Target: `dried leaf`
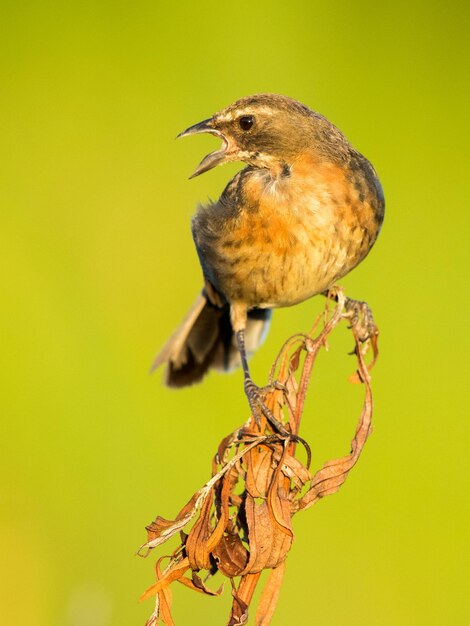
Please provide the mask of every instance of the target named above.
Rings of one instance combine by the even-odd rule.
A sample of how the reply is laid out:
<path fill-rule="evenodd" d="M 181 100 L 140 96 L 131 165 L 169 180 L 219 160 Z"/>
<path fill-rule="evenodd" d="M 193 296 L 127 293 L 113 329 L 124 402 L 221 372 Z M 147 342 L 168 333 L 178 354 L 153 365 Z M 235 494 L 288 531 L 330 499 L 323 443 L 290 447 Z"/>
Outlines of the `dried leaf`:
<path fill-rule="evenodd" d="M 145 600 L 158 592 L 175 580 L 181 577 L 189 568 L 189 559 L 186 557 L 175 564 L 172 568 L 167 571 L 164 576 L 151 586 L 141 595 L 140 600 L 141 601 Z"/>
<path fill-rule="evenodd" d="M 145 528 L 148 532 L 148 541 L 151 541 L 156 538 L 162 535 L 165 531 L 174 526 L 176 520 L 168 520 L 158 515 L 155 520 L 149 525 Z"/>
<path fill-rule="evenodd" d="M 199 576 L 194 572 L 192 574 L 192 579 L 189 579 L 184 576 L 178 579 L 178 582 L 193 590 L 207 595 L 214 596 L 218 596 L 222 593 L 224 586 L 223 584 L 215 591 L 207 587 Z"/>
<path fill-rule="evenodd" d="M 292 536 L 286 535 L 273 518 L 266 501 L 259 501 L 254 499 L 248 495 L 246 499 L 246 516 L 248 528 L 250 551 L 249 561 L 243 573 L 257 573 L 264 569 L 276 567 L 285 560 L 292 543 Z M 287 500 L 283 506 L 289 507 L 289 517 L 290 515 L 290 505 Z"/>
<path fill-rule="evenodd" d="M 197 571 L 201 569 L 210 569 L 210 553 L 207 547 L 207 541 L 212 531 L 210 520 L 212 501 L 211 496 L 214 490 L 211 490 L 203 505 L 198 519 L 189 533 L 186 543 L 186 549 L 191 569 Z"/>
<path fill-rule="evenodd" d="M 282 473 L 294 482 L 294 486 L 296 490 L 302 489 L 305 484 L 312 480 L 312 476 L 309 470 L 297 459 L 289 454 L 287 454 L 283 462 Z"/>
<path fill-rule="evenodd" d="M 284 488 L 284 478 L 281 474 L 281 470 L 287 455 L 287 448 L 285 447 L 281 458 L 278 463 L 273 475 L 267 501 L 272 517 L 280 530 L 289 537 L 293 537 L 291 522 L 291 511 L 290 502 L 287 494 Z"/>
<path fill-rule="evenodd" d="M 292 373 L 294 373 L 298 370 L 300 363 L 300 358 L 303 347 L 302 344 L 293 354 L 291 357 L 290 362 L 290 369 Z"/>
<path fill-rule="evenodd" d="M 271 570 L 267 581 L 261 595 L 255 618 L 255 626 L 268 626 L 270 623 L 275 611 L 285 572 L 285 561 L 276 568 Z"/>
<path fill-rule="evenodd" d="M 158 613 L 161 618 L 163 622 L 166 626 L 174 626 L 174 624 L 171 613 L 172 593 L 169 585 L 165 585 L 158 593 L 158 598 L 159 602 L 158 607 Z M 156 566 L 156 573 L 157 581 L 162 580 L 164 576 L 160 569 L 160 563 L 164 557 L 163 557 L 157 561 Z"/>
<path fill-rule="evenodd" d="M 233 469 L 226 473 L 222 479 L 223 483 L 220 498 L 219 514 L 220 516 L 215 529 L 207 541 L 207 550 L 210 552 L 214 550 L 221 540 L 227 525 L 229 514 L 229 498 L 231 491 L 235 486 L 238 475 L 238 473 Z"/>
<path fill-rule="evenodd" d="M 218 570 L 225 576 L 232 578 L 239 576 L 246 566 L 248 561 L 248 552 L 244 546 L 242 541 L 237 533 L 233 532 L 224 535 L 218 545 L 214 548 L 213 553 L 218 562 Z"/>
<path fill-rule="evenodd" d="M 299 508 L 304 509 L 310 508 L 314 504 L 322 497 L 335 493 L 345 481 L 350 471 L 357 461 L 361 453 L 365 443 L 371 431 L 372 406 L 372 396 L 369 376 L 364 362 L 362 357 L 358 354 L 359 370 L 364 380 L 366 391 L 365 399 L 354 438 L 351 443 L 351 453 L 339 459 L 329 461 L 314 475 L 310 489 L 300 501 Z"/>
<path fill-rule="evenodd" d="M 370 373 L 376 362 L 378 358 L 379 353 L 378 344 L 378 329 L 371 337 L 369 342 L 365 345 L 365 350 L 368 350 L 369 344 L 372 348 L 373 354 L 373 358 L 367 366 L 367 373 Z M 360 384 L 365 382 L 359 366 L 357 371 L 349 377 L 349 382 L 356 384 Z M 361 350 L 356 338 L 356 345 L 355 352 L 358 356 L 358 350 Z"/>
<path fill-rule="evenodd" d="M 272 477 L 272 449 L 264 445 L 260 445 L 249 453 L 245 458 L 245 462 L 247 467 L 246 474 L 246 490 L 253 498 L 262 497 L 266 497 Z"/>
<path fill-rule="evenodd" d="M 178 515 L 173 521 L 158 516 L 146 529 L 148 533 L 148 542 L 139 547 L 138 554 L 142 556 L 146 556 L 150 550 L 165 542 L 176 533 L 183 529 L 196 514 L 199 502 L 204 492 L 204 488 L 194 494 L 187 504 L 183 508 Z"/>

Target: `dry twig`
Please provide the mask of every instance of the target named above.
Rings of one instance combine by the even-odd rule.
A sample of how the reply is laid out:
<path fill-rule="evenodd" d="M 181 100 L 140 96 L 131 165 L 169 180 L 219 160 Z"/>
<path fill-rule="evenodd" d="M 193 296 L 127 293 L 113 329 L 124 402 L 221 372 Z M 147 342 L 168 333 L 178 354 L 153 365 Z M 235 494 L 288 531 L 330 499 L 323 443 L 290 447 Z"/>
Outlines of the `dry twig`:
<path fill-rule="evenodd" d="M 223 585 L 216 591 L 207 587 L 200 574 L 205 571 L 207 578 L 219 573 L 231 581 L 233 601 L 228 626 L 242 625 L 247 622 L 250 602 L 263 570 L 271 569 L 254 618 L 256 626 L 268 626 L 273 615 L 284 574 L 284 563 L 293 541 L 292 518 L 296 512 L 310 507 L 323 497 L 335 493 L 344 482 L 358 459 L 371 429 L 372 403 L 369 370 L 377 356 L 377 330 L 367 306 L 345 298 L 342 291 L 338 288 L 333 295 L 337 303 L 331 314 L 326 306 L 325 316 L 319 316 L 310 335 L 294 335 L 283 346 L 273 366 L 269 381 L 280 383 L 267 393 L 265 401 L 279 422 L 283 423 L 291 436 L 278 435 L 264 419 L 258 429 L 253 417 L 242 427 L 223 439 L 213 460 L 212 478 L 193 495 L 174 520 L 167 520 L 159 516 L 147 527 L 148 540 L 137 552 L 144 556 L 179 532 L 181 541 L 164 570 L 160 567 L 163 557 L 156 563 L 156 582 L 145 591 L 141 599 L 156 596 L 156 606 L 145 626 L 156 626 L 160 620 L 168 626 L 172 626 L 170 583 L 177 581 L 194 590 L 209 595 L 220 595 Z M 339 459 L 331 460 L 313 475 L 310 471 L 310 451 L 307 443 L 298 436 L 307 389 L 316 357 L 332 331 L 343 318 L 349 318 L 354 339 L 358 368 L 351 381 L 364 383 L 365 398 L 349 454 Z M 299 442 L 307 449 L 307 464 L 302 464 L 295 455 Z M 369 369 L 365 362 L 365 353 L 370 346 L 373 350 L 373 359 Z M 322 318 L 324 328 L 311 338 Z M 188 533 L 183 530 L 194 521 Z"/>

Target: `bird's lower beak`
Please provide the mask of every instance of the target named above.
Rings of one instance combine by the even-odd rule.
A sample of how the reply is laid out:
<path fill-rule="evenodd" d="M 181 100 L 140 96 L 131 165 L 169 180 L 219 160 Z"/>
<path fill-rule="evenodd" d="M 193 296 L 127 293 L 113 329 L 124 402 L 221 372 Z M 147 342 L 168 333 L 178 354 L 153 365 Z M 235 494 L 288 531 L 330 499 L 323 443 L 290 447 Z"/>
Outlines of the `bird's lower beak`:
<path fill-rule="evenodd" d="M 208 119 L 203 121 L 190 127 L 182 132 L 176 137 L 178 138 L 201 133 L 210 133 L 222 139 L 223 145 L 220 149 L 209 154 L 204 158 L 189 178 L 193 178 L 223 163 L 227 160 L 227 153 L 228 143 L 222 133 L 213 126 L 213 118 Z"/>

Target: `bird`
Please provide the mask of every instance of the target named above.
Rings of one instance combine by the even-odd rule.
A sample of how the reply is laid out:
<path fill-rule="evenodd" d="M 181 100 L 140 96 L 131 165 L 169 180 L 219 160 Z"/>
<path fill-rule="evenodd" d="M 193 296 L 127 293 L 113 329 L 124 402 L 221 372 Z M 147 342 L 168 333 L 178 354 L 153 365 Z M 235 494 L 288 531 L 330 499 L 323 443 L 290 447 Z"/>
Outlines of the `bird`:
<path fill-rule="evenodd" d="M 263 402 L 263 388 L 256 385 L 251 378 L 248 359 L 264 340 L 270 323 L 272 309 L 295 305 L 319 294 L 324 294 L 366 257 L 376 240 L 384 219 L 385 204 L 382 186 L 373 165 L 350 144 L 343 133 L 325 117 L 292 98 L 278 94 L 262 93 L 242 98 L 203 121 L 191 126 L 179 134 L 179 138 L 207 132 L 222 140 L 222 147 L 204 157 L 190 178 L 194 178 L 220 165 L 237 161 L 245 165 L 228 183 L 218 200 L 199 205 L 191 223 L 192 234 L 203 275 L 203 287 L 186 317 L 155 358 L 151 370 L 165 364 L 164 383 L 170 387 L 182 387 L 201 381 L 210 369 L 230 371 L 241 364 L 244 374 L 244 389 L 254 416 L 261 412 L 272 421 L 273 416 Z"/>

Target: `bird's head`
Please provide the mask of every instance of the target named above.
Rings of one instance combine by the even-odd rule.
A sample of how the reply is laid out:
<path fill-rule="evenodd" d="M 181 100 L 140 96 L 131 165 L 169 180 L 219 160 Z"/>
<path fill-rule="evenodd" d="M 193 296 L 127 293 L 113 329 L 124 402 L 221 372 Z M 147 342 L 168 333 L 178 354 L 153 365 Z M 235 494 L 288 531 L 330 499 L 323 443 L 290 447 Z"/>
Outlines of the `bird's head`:
<path fill-rule="evenodd" d="M 274 94 L 258 94 L 241 99 L 207 119 L 190 127 L 177 136 L 182 137 L 199 133 L 207 133 L 214 134 L 222 140 L 223 144 L 221 148 L 207 155 L 192 174 L 191 179 L 221 164 L 234 161 L 243 161 L 253 166 L 278 171 L 290 166 L 298 156 L 308 149 L 318 152 L 320 156 L 327 153 L 338 154 L 338 148 L 347 141 L 337 128 L 322 116 L 291 98 Z"/>

